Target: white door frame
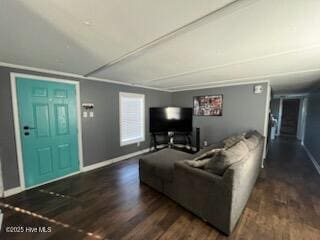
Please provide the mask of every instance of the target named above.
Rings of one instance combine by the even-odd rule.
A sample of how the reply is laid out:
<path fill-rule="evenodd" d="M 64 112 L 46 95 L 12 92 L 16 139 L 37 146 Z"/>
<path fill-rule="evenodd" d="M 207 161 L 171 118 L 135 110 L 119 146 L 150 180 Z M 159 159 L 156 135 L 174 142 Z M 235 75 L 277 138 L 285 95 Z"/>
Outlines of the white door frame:
<path fill-rule="evenodd" d="M 15 131 L 16 149 L 17 155 L 19 176 L 20 182 L 20 189 L 21 191 L 32 188 L 68 177 L 79 173 L 83 171 L 83 159 L 82 130 L 81 115 L 80 92 L 80 84 L 78 81 L 74 81 L 62 79 L 47 77 L 43 77 L 39 75 L 34 75 L 11 72 L 10 74 L 11 86 L 12 108 L 13 108 L 14 126 Z M 18 102 L 16 84 L 16 77 L 30 78 L 30 80 L 34 80 L 54 82 L 61 83 L 71 84 L 75 86 L 76 92 L 77 121 L 78 144 L 78 148 L 79 162 L 80 167 L 79 171 L 67 175 L 59 178 L 42 183 L 41 184 L 26 188 L 25 183 L 23 161 L 22 146 L 21 142 L 20 127 L 18 107 Z"/>
<path fill-rule="evenodd" d="M 301 130 L 302 134 L 301 139 L 301 144 L 304 145 L 305 136 L 306 128 L 307 115 L 308 109 L 308 103 L 309 99 L 308 97 L 304 97 L 303 99 L 302 112 L 302 123 Z"/>
<path fill-rule="evenodd" d="M 307 106 L 308 94 L 289 94 L 287 95 L 277 96 L 273 99 L 280 99 L 279 108 L 279 116 L 277 134 L 275 135 L 280 136 L 281 126 L 282 122 L 283 108 L 283 101 L 289 99 L 298 99 L 300 100 L 299 115 L 298 128 L 300 128 L 301 128 L 301 139 L 300 139 L 303 143 L 304 137 L 305 126 Z M 298 138 L 298 129 L 297 130 L 297 135 L 296 135 Z M 300 118 L 300 114 L 302 114 L 301 119 Z"/>
<path fill-rule="evenodd" d="M 276 135 L 279 136 L 280 136 L 280 132 L 281 128 L 282 120 L 283 104 L 283 98 L 280 98 L 279 109 L 278 121 L 277 125 L 278 123 L 277 131 Z"/>
<path fill-rule="evenodd" d="M 271 100 L 271 87 L 269 79 L 267 82 L 266 97 L 265 113 L 265 117 L 264 126 L 263 135 L 265 138 L 264 148 L 263 153 L 263 159 L 261 165 L 262 168 L 264 168 L 264 162 L 268 152 L 267 146 L 268 130 L 269 120 L 269 116 Z"/>

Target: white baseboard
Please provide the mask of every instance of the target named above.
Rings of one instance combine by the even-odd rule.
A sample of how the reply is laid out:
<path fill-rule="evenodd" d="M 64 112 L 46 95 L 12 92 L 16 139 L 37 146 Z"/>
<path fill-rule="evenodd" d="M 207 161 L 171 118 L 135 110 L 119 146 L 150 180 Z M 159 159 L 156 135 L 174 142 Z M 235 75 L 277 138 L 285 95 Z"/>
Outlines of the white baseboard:
<path fill-rule="evenodd" d="M 301 144 L 305 150 L 308 156 L 314 165 L 316 169 L 320 176 L 320 166 L 318 162 L 317 162 L 315 158 L 309 150 L 304 144 L 305 143 Z"/>
<path fill-rule="evenodd" d="M 23 191 L 21 187 L 20 186 L 18 187 L 12 188 L 4 191 L 4 197 L 7 197 L 12 195 L 17 194 Z"/>
<path fill-rule="evenodd" d="M 111 164 L 114 163 L 128 159 L 133 157 L 150 151 L 149 147 L 148 149 L 146 149 L 132 153 L 125 155 L 124 155 L 111 159 L 101 162 L 87 166 L 83 167 L 83 172 L 91 171 L 92 170 L 106 166 Z"/>
<path fill-rule="evenodd" d="M 140 155 L 144 153 L 149 152 L 150 149 L 148 148 L 149 149 L 144 149 L 136 152 L 124 155 L 111 159 L 101 162 L 84 167 L 81 170 L 81 172 L 85 172 L 93 170 L 99 168 L 121 161 Z M 10 189 L 4 191 L 4 197 L 6 197 L 14 195 L 19 193 L 23 191 L 23 188 L 19 186 L 19 187 L 14 188 Z M 77 172 L 64 177 L 57 179 L 52 180 L 54 181 L 61 180 L 61 179 L 77 174 L 81 173 L 79 172 Z M 44 184 L 41 184 L 39 185 L 31 187 L 37 187 Z"/>

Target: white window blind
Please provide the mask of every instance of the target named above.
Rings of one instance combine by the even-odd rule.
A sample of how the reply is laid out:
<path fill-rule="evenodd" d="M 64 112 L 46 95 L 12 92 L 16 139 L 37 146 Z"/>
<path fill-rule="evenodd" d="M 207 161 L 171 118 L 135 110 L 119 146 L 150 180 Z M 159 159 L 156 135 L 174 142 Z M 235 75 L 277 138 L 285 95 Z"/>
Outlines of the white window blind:
<path fill-rule="evenodd" d="M 120 92 L 119 96 L 120 118 L 120 144 L 121 146 L 144 141 L 145 139 L 145 100 L 144 95 L 130 93 Z"/>

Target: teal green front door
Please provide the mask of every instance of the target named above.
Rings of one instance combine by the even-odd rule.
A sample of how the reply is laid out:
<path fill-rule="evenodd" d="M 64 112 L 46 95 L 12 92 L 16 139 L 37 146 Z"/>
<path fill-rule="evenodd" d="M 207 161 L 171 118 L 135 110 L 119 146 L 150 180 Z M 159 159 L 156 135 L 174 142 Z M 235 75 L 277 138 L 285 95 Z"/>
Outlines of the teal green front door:
<path fill-rule="evenodd" d="M 62 83 L 36 80 L 30 78 L 16 77 L 20 131 L 22 149 L 25 184 L 27 188 L 36 185 L 79 171 L 79 166 L 78 145 L 76 95 L 75 85 Z"/>

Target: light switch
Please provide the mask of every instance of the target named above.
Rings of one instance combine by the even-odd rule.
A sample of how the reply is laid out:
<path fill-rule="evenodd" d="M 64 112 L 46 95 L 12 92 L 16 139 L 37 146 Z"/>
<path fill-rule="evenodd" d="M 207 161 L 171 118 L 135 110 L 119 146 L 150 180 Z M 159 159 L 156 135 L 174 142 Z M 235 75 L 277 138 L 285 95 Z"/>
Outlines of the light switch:
<path fill-rule="evenodd" d="M 88 112 L 84 111 L 83 113 L 83 117 L 86 118 L 88 117 Z"/>
<path fill-rule="evenodd" d="M 90 111 L 92 112 L 89 112 L 89 115 L 92 119 L 94 116 L 94 112 Z"/>

